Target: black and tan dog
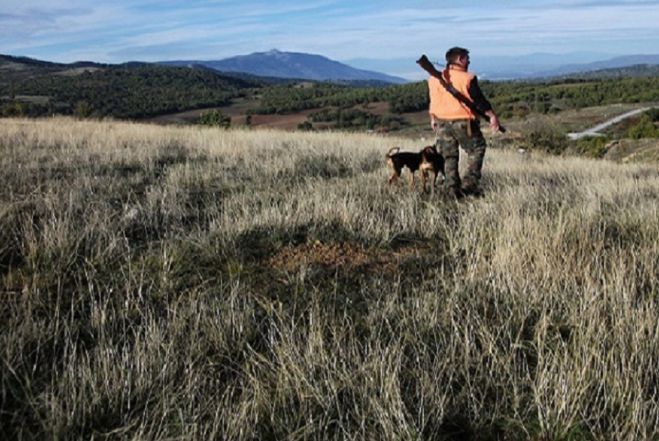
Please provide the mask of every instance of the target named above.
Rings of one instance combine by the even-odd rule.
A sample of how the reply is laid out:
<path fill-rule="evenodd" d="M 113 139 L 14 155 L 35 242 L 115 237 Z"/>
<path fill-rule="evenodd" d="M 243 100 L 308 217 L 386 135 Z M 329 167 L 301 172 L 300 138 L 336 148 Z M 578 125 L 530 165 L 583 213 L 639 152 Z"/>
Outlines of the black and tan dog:
<path fill-rule="evenodd" d="M 414 189 L 415 183 L 415 172 L 421 169 L 422 182 L 424 193 L 426 190 L 426 182 L 429 177 L 430 172 L 434 173 L 433 185 L 433 189 L 439 173 L 444 174 L 444 158 L 439 154 L 434 146 L 427 146 L 418 152 L 400 152 L 400 147 L 392 147 L 385 156 L 388 164 L 392 170 L 392 175 L 389 179 L 389 184 L 396 183 L 401 174 L 404 167 L 408 168 L 410 172 L 409 184 L 411 189 Z"/>

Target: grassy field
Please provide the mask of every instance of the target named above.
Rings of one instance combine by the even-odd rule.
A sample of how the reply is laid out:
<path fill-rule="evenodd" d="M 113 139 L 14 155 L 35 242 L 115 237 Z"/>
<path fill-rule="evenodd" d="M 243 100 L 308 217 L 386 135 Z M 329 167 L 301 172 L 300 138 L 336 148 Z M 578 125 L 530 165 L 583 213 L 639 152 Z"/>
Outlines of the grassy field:
<path fill-rule="evenodd" d="M 388 186 L 384 154 L 394 144 L 410 150 L 422 147 L 415 140 L 354 134 L 229 130 L 51 119 L 1 121 L 0 254 L 0 436 L 4 439 L 428 439 L 657 440 L 659 430 L 659 167 L 517 153 L 516 149 L 490 149 L 485 160 L 484 197 L 459 202 Z"/>

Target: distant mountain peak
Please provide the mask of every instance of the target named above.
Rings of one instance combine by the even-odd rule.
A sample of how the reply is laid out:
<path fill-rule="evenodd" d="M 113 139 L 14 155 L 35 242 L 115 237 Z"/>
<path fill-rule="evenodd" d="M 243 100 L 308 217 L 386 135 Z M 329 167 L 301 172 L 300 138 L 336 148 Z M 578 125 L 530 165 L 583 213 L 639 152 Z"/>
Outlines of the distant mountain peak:
<path fill-rule="evenodd" d="M 404 79 L 373 71 L 358 69 L 320 55 L 295 52 L 288 52 L 277 49 L 272 49 L 265 52 L 256 52 L 246 55 L 236 56 L 219 60 L 199 61 L 182 60 L 163 62 L 166 64 L 184 66 L 192 64 L 202 65 L 208 68 L 223 72 L 237 72 L 266 77 L 300 79 L 320 81 L 375 81 L 396 84 L 408 82 Z"/>

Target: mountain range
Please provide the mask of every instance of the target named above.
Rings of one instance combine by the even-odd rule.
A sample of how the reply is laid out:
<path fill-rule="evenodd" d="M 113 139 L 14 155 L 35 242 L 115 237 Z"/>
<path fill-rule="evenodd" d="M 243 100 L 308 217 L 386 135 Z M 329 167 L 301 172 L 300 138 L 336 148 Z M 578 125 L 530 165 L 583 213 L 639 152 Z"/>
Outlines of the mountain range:
<path fill-rule="evenodd" d="M 240 72 L 264 77 L 285 78 L 292 78 L 319 81 L 377 81 L 386 83 L 401 84 L 409 81 L 405 79 L 373 71 L 358 69 L 320 55 L 294 52 L 285 52 L 274 49 L 266 52 L 258 52 L 247 55 L 236 56 L 219 60 L 185 60 L 163 61 L 159 64 L 178 66 L 186 66 L 190 67 L 201 66 L 222 72 Z"/>
<path fill-rule="evenodd" d="M 575 53 L 562 55 L 548 54 L 534 54 L 523 57 L 510 57 L 486 58 L 480 63 L 483 67 L 482 74 L 478 74 L 490 79 L 526 79 L 560 77 L 568 75 L 576 75 L 588 72 L 625 68 L 630 66 L 647 65 L 659 65 L 659 55 L 644 55 L 640 54 L 602 58 L 589 57 L 588 54 Z"/>
<path fill-rule="evenodd" d="M 154 65 L 163 65 L 173 67 L 184 67 L 210 71 L 214 73 L 247 81 L 271 84 L 289 80 L 305 80 L 337 82 L 357 86 L 378 86 L 403 83 L 425 79 L 426 75 L 415 63 L 415 57 L 391 59 L 355 59 L 339 62 L 320 55 L 294 52 L 285 52 L 274 49 L 266 52 L 260 52 L 216 60 L 176 60 L 151 63 L 135 61 L 115 65 L 83 61 L 67 64 L 50 62 L 23 57 L 0 56 L 0 80 L 6 82 L 28 77 L 35 73 L 75 72 L 114 68 L 127 68 Z M 572 52 L 567 54 L 548 54 L 540 53 L 521 56 L 473 56 L 470 69 L 478 74 L 479 78 L 492 80 L 563 78 L 567 76 L 590 77 L 655 76 L 659 74 L 659 55 L 630 55 L 607 58 L 606 54 Z M 408 72 L 403 77 L 386 74 L 381 72 Z"/>

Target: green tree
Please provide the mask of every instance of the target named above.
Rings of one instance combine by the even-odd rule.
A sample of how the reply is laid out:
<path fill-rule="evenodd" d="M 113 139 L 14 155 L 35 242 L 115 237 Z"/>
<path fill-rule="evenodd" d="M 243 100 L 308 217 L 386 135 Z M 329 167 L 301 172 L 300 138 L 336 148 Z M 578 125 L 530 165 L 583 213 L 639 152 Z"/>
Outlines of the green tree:
<path fill-rule="evenodd" d="M 90 104 L 86 101 L 81 100 L 76 102 L 73 113 L 75 117 L 82 118 L 88 118 L 92 113 L 92 109 Z"/>
<path fill-rule="evenodd" d="M 217 127 L 226 128 L 230 127 L 231 122 L 231 118 L 218 110 L 211 110 L 206 112 L 202 112 L 197 122 L 202 125 Z"/>
<path fill-rule="evenodd" d="M 26 115 L 26 107 L 24 103 L 17 101 L 13 101 L 6 104 L 2 107 L 1 112 L 2 116 L 11 117 L 21 117 Z"/>

